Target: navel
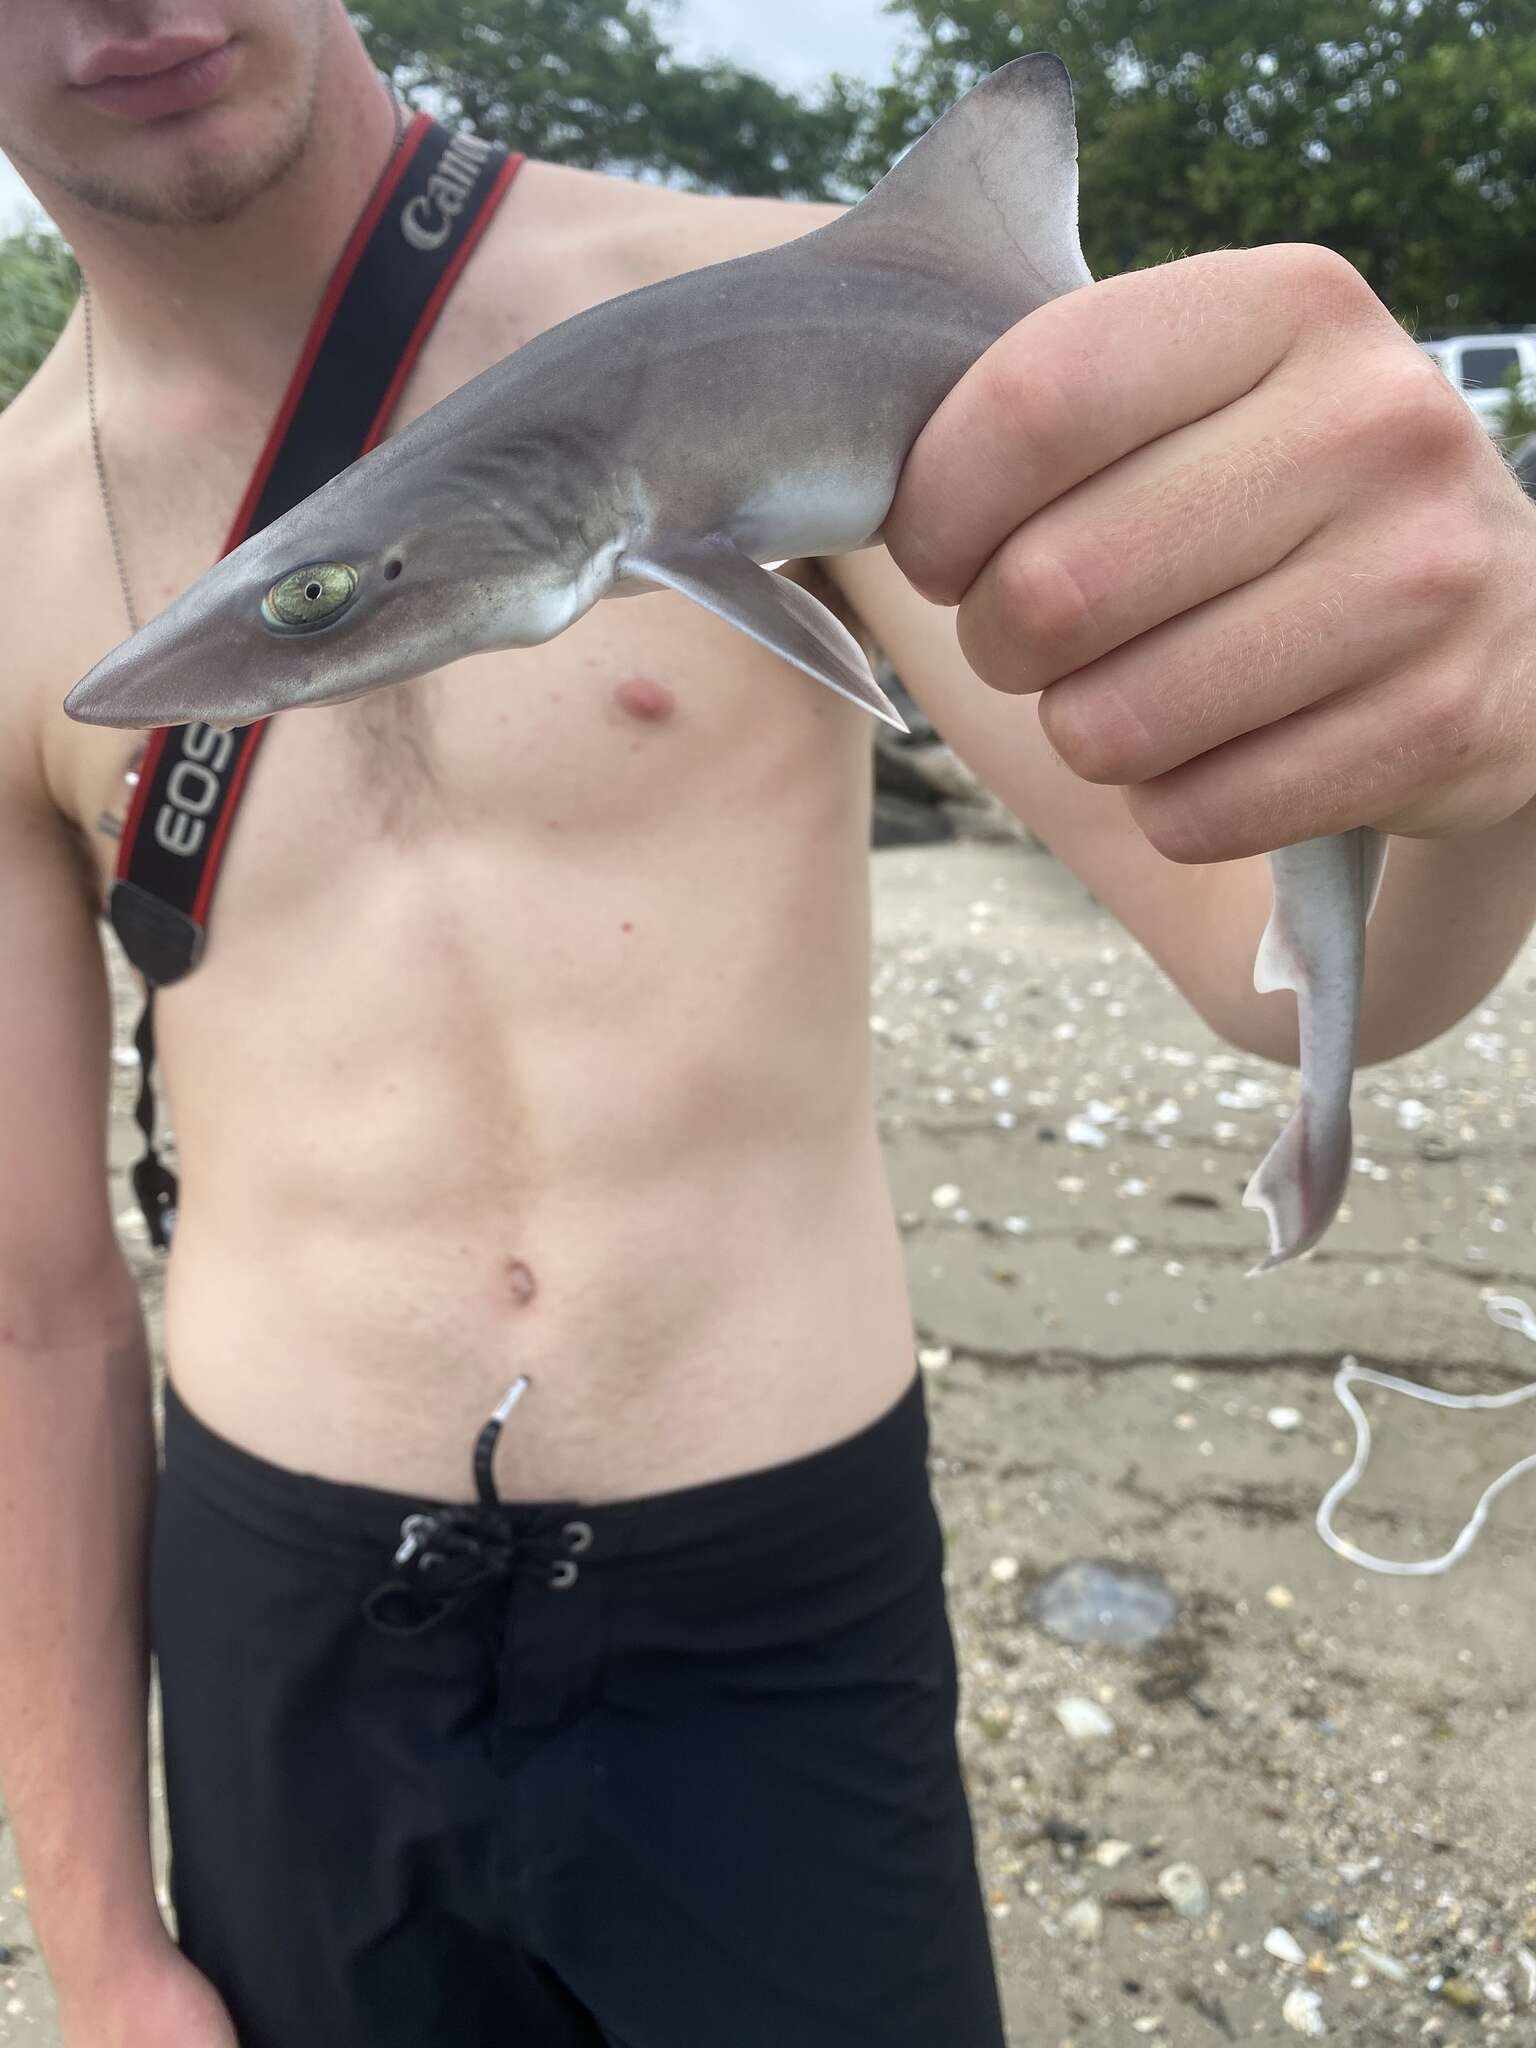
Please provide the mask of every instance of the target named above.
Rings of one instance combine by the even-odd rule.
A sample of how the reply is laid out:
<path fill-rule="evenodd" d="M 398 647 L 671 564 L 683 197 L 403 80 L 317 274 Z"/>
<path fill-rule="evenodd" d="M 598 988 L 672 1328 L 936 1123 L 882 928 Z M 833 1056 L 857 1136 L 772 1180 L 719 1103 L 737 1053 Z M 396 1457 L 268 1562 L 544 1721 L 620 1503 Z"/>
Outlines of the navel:
<path fill-rule="evenodd" d="M 648 678 L 634 677 L 620 683 L 613 694 L 622 711 L 642 722 L 661 723 L 672 717 L 676 709 L 676 697 L 664 686 Z"/>
<path fill-rule="evenodd" d="M 505 1283 L 509 1297 L 515 1306 L 525 1306 L 533 1301 L 537 1293 L 537 1284 L 532 1270 L 521 1260 L 511 1259 L 506 1262 L 505 1273 Z"/>

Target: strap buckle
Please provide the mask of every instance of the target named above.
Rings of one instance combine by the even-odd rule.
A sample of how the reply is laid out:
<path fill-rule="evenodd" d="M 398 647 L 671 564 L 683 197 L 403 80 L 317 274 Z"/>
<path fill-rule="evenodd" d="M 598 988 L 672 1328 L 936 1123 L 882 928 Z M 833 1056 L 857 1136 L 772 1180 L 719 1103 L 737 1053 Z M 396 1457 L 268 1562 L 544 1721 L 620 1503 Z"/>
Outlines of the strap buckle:
<path fill-rule="evenodd" d="M 205 929 L 188 915 L 132 880 L 119 878 L 113 882 L 108 904 L 109 919 L 132 963 L 154 987 L 169 986 L 191 973 L 201 960 Z"/>

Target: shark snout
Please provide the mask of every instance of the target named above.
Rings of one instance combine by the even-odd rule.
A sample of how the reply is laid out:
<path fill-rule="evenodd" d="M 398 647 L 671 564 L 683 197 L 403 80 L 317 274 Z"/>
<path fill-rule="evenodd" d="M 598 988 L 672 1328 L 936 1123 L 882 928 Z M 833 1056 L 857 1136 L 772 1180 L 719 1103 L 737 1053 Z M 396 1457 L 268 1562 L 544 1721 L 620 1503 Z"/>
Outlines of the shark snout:
<path fill-rule="evenodd" d="M 182 719 L 167 715 L 163 675 L 154 691 L 154 707 L 149 704 L 150 687 L 158 669 L 138 650 L 137 637 L 106 656 L 75 685 L 63 702 L 66 714 L 79 722 L 112 728 L 140 728 L 155 725 L 189 722 L 193 715 L 189 710 Z"/>
<path fill-rule="evenodd" d="M 65 714 L 79 722 L 108 728 L 137 729 L 201 722 L 224 726 L 255 722 L 273 709 L 274 679 L 269 668 L 261 680 L 262 687 L 242 686 L 240 659 L 216 631 L 158 633 L 155 621 L 108 654 L 77 683 L 64 700 Z M 303 656 L 284 652 L 292 672 L 281 680 L 282 693 L 292 701 L 301 701 L 309 679 Z"/>

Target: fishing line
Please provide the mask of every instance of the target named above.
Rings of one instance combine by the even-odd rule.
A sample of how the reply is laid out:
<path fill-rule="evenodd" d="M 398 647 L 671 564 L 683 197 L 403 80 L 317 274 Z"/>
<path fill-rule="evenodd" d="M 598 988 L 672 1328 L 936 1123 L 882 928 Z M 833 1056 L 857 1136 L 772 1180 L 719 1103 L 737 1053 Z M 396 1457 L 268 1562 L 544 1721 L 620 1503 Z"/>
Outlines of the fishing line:
<path fill-rule="evenodd" d="M 1344 1356 L 1333 1383 L 1334 1394 L 1354 1422 L 1356 1441 L 1354 1459 L 1346 1472 L 1331 1487 L 1317 1510 L 1316 1528 L 1324 1543 L 1350 1561 L 1376 1573 L 1397 1576 L 1428 1576 L 1446 1572 L 1466 1555 L 1486 1522 L 1493 1501 L 1525 1472 L 1536 1469 L 1536 1452 L 1513 1465 L 1484 1491 L 1471 1517 L 1449 1551 L 1437 1558 L 1414 1562 L 1384 1560 L 1367 1553 L 1337 1534 L 1332 1525 L 1333 1512 L 1363 1476 L 1373 1443 L 1369 1420 L 1351 1388 L 1357 1383 L 1373 1385 L 1442 1408 L 1458 1410 L 1502 1410 L 1536 1398 L 1536 1382 L 1498 1395 L 1452 1395 L 1361 1366 L 1352 1355 Z M 1486 1298 L 1485 1307 L 1492 1322 L 1536 1340 L 1536 1315 L 1526 1303 L 1513 1296 L 1497 1295 Z"/>

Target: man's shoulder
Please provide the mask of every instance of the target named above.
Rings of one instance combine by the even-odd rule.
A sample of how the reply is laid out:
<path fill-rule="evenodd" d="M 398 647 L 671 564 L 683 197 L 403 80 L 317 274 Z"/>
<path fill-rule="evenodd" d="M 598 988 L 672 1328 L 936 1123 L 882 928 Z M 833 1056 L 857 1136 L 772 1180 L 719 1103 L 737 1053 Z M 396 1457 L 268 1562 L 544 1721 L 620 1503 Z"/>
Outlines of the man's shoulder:
<path fill-rule="evenodd" d="M 59 514 L 81 464 L 84 403 L 77 379 L 70 376 L 70 344 L 62 341 L 0 416 L 0 560 L 4 560 L 13 604 L 17 593 L 31 586 L 18 573 L 19 565 L 47 551 L 57 536 Z"/>
<path fill-rule="evenodd" d="M 85 473 L 80 437 L 83 421 L 78 400 L 73 406 L 58 349 L 0 415 L 0 558 L 6 566 L 8 628 L 0 647 L 0 782 L 11 797 L 41 802 L 45 794 L 37 735 L 38 649 L 49 638 L 49 615 L 70 615 L 69 561 L 78 560 L 79 549 L 70 545 L 71 522 L 78 528 L 79 508 L 75 477 Z"/>
<path fill-rule="evenodd" d="M 842 208 L 769 199 L 701 195 L 638 180 L 530 159 L 521 170 L 485 239 L 484 247 L 455 289 L 446 317 L 409 389 L 401 423 L 541 332 L 597 305 L 680 274 L 782 244 L 827 224 Z"/>
<path fill-rule="evenodd" d="M 27 510 L 37 511 L 40 484 L 58 458 L 75 423 L 67 417 L 62 381 L 51 357 L 0 414 L 0 520 L 6 529 L 7 561 L 11 542 L 25 527 Z"/>

